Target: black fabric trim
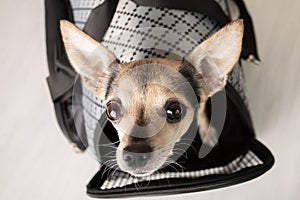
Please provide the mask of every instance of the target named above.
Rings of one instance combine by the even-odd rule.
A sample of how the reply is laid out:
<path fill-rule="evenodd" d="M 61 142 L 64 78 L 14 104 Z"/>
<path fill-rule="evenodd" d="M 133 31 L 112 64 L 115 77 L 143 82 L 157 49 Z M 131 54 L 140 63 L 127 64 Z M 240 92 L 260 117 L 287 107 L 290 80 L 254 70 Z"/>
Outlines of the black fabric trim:
<path fill-rule="evenodd" d="M 59 58 L 56 56 L 60 56 L 64 54 L 65 54 L 64 47 L 62 41 L 61 34 L 60 36 L 59 20 L 64 19 L 71 21 L 73 21 L 73 16 L 70 3 L 68 0 L 45 0 L 45 15 L 46 35 L 47 49 L 47 53 L 48 65 L 50 74 L 54 73 L 56 69 L 54 63 L 56 58 Z"/>
<path fill-rule="evenodd" d="M 71 96 L 73 85 L 75 79 L 64 72 L 62 71 L 55 73 L 47 77 L 47 81 L 51 96 L 53 102 L 61 102 L 71 97 Z"/>
<path fill-rule="evenodd" d="M 53 102 L 62 102 L 71 97 L 72 90 L 74 82 L 76 77 L 76 73 L 71 66 L 68 59 L 66 55 L 65 55 L 58 58 L 54 59 L 54 68 L 50 68 L 54 71 L 47 77 L 47 81 L 50 92 L 52 99 Z"/>
<path fill-rule="evenodd" d="M 256 41 L 253 24 L 252 25 L 252 20 L 243 1 L 241 0 L 234 0 L 238 7 L 239 7 L 241 15 L 240 18 L 243 19 L 244 23 L 244 32 L 243 45 L 243 49 L 241 55 L 242 58 L 247 59 L 248 59 L 250 55 L 253 55 L 254 56 L 256 60 L 260 60 L 257 49 Z"/>
<path fill-rule="evenodd" d="M 76 74 L 68 61 L 60 32 L 59 21 L 63 19 L 73 22 L 73 14 L 69 0 L 45 0 L 45 13 L 46 35 L 48 67 L 50 75 L 47 80 L 54 106 L 56 117 L 59 125 L 66 138 L 72 143 L 76 144 L 79 149 L 85 150 L 87 146 L 86 135 L 83 123 L 74 123 L 74 119 L 77 122 L 77 120 L 82 113 L 82 104 L 80 98 L 77 105 L 72 105 L 72 90 L 74 81 Z M 73 106 L 74 111 L 72 114 L 72 107 Z M 80 129 L 80 133 L 76 132 Z"/>
<path fill-rule="evenodd" d="M 101 42 L 106 32 L 115 13 L 116 8 L 118 3 L 118 0 L 105 0 L 104 3 L 98 6 L 94 9 L 91 12 L 83 30 L 85 32 L 93 38 L 98 41 Z"/>
<path fill-rule="evenodd" d="M 64 101 L 71 97 L 73 81 L 76 75 L 67 58 L 60 31 L 59 21 L 63 19 L 70 21 L 73 21 L 73 14 L 69 0 L 45 0 L 45 13 L 46 35 L 47 51 L 48 67 L 50 74 L 47 80 L 53 102 Z"/>
<path fill-rule="evenodd" d="M 166 181 L 159 180 L 151 181 L 147 187 L 136 188 L 134 187 L 118 188 L 106 190 L 99 189 L 106 179 L 105 167 L 103 167 L 98 171 L 87 186 L 87 194 L 92 197 L 97 198 L 119 198 L 135 196 L 145 196 L 174 194 L 178 194 L 192 192 L 196 192 L 214 189 L 231 186 L 237 184 L 253 179 L 263 174 L 269 170 L 273 165 L 275 161 L 274 157 L 268 149 L 262 144 L 258 140 L 253 139 L 250 144 L 250 150 L 254 152 L 263 162 L 263 164 L 254 167 L 246 168 L 240 171 L 233 174 L 225 175 L 212 175 L 194 179 L 169 179 Z"/>

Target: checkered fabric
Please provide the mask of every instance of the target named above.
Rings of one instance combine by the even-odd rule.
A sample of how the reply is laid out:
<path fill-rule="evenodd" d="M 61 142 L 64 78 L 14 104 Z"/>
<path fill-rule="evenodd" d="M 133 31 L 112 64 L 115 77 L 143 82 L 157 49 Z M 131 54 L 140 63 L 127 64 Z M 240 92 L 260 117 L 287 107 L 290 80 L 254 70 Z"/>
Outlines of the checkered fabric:
<path fill-rule="evenodd" d="M 82 30 L 92 10 L 93 9 L 98 6 L 102 4 L 105 0 L 70 0 L 71 5 L 72 7 L 75 24 Z"/>
<path fill-rule="evenodd" d="M 134 177 L 127 173 L 119 171 L 112 172 L 110 176 L 106 179 L 100 188 L 102 190 L 110 189 L 115 188 L 124 187 L 128 185 L 151 181 L 164 179 L 179 178 L 197 178 L 206 176 L 210 175 L 223 174 L 232 174 L 237 172 L 245 168 L 249 167 L 253 167 L 264 163 L 251 151 L 248 151 L 246 154 L 237 158 L 228 164 L 224 166 L 217 167 L 208 169 L 195 171 L 177 172 L 155 173 L 149 176 L 143 177 Z"/>
<path fill-rule="evenodd" d="M 207 16 L 202 14 L 180 10 L 148 7 L 140 6 L 129 0 L 120 0 L 113 18 L 109 27 L 103 39 L 102 44 L 112 51 L 121 62 L 128 62 L 133 60 L 151 57 L 172 58 L 177 56 L 182 57 L 186 55 L 195 47 L 214 33 L 220 28 L 216 22 Z M 95 154 L 94 145 L 94 139 L 96 126 L 100 117 L 105 112 L 105 105 L 103 101 L 99 99 L 91 92 L 83 87 L 83 103 L 85 124 L 90 151 Z M 92 9 L 104 2 L 103 0 L 71 0 L 71 4 L 73 8 L 75 23 L 79 28 L 83 28 L 86 21 Z M 242 67 L 238 65 L 234 69 L 227 80 L 233 85 L 247 105 Z M 228 14 L 228 11 L 225 0 L 216 0 L 220 5 L 224 12 Z"/>

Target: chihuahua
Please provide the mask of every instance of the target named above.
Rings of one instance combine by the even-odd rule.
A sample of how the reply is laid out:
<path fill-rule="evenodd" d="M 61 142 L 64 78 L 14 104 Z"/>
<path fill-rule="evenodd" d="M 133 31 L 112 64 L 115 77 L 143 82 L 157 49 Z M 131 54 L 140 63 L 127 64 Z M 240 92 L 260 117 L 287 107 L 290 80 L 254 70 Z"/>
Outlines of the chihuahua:
<path fill-rule="evenodd" d="M 200 136 L 205 143 L 212 144 L 218 139 L 213 129 L 208 129 L 209 123 L 205 108 L 207 100 L 217 92 L 225 87 L 228 75 L 238 61 L 241 52 L 243 33 L 243 20 L 237 20 L 228 24 L 196 47 L 182 60 L 177 60 L 157 58 L 150 58 L 132 61 L 127 63 L 120 63 L 114 54 L 101 44 L 83 32 L 70 22 L 61 20 L 61 32 L 67 55 L 72 66 L 80 76 L 84 86 L 106 102 L 106 116 L 118 132 L 119 142 L 116 153 L 117 163 L 120 169 L 134 176 L 147 176 L 161 168 L 167 161 L 175 145 L 184 135 L 192 124 L 194 118 L 197 118 Z"/>

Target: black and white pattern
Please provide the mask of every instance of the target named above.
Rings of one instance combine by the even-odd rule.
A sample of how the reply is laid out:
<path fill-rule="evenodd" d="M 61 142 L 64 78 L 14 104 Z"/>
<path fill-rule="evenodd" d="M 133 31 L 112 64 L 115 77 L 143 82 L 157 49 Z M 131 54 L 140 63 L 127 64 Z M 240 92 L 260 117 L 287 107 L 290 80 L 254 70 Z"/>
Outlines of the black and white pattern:
<path fill-rule="evenodd" d="M 150 57 L 159 57 L 168 58 L 170 52 L 182 57 L 186 55 L 198 44 L 218 30 L 218 27 L 216 23 L 206 16 L 194 13 L 190 13 L 185 11 L 165 9 L 161 9 L 149 7 L 139 6 L 132 2 L 121 0 L 119 4 L 110 26 L 102 42 L 105 46 L 115 53 L 121 62 L 125 62 Z M 167 52 L 164 54 L 158 54 L 152 50 L 155 49 L 161 49 Z"/>
<path fill-rule="evenodd" d="M 111 23 L 103 39 L 102 44 L 112 51 L 121 62 L 129 62 L 129 61 L 151 57 L 174 58 L 174 56 L 184 57 L 195 47 L 214 33 L 220 28 L 216 22 L 203 14 L 171 9 L 164 9 L 140 6 L 129 0 L 120 0 Z M 94 147 L 94 138 L 96 126 L 100 117 L 105 112 L 105 105 L 103 101 L 99 99 L 87 89 L 83 87 L 83 98 L 84 116 L 88 142 L 90 151 L 95 152 Z M 83 28 L 86 21 L 92 9 L 103 3 L 103 0 L 71 0 L 74 15 L 75 23 L 79 28 Z M 246 95 L 244 90 L 245 86 L 242 68 L 238 63 L 237 65 L 229 76 L 228 81 L 233 85 L 247 105 Z M 220 5 L 224 12 L 228 14 L 228 11 L 225 0 L 216 0 Z"/>
<path fill-rule="evenodd" d="M 176 172 L 156 173 L 152 175 L 144 177 L 139 177 L 141 178 L 130 176 L 129 174 L 119 171 L 112 173 L 112 176 L 107 178 L 102 185 L 100 189 L 103 190 L 115 188 L 124 187 L 128 185 L 144 182 L 163 179 L 178 178 L 197 178 L 206 176 L 210 175 L 221 174 L 232 174 L 237 172 L 248 167 L 252 167 L 263 164 L 261 160 L 251 151 L 248 151 L 246 154 L 237 158 L 228 164 L 224 166 L 217 167 L 203 170 L 193 171 L 180 172 Z"/>
<path fill-rule="evenodd" d="M 105 0 L 70 0 L 71 5 L 72 7 L 74 19 L 76 26 L 80 28 L 80 29 L 84 29 L 83 28 L 92 10 L 93 9 L 98 6 L 102 4 Z"/>

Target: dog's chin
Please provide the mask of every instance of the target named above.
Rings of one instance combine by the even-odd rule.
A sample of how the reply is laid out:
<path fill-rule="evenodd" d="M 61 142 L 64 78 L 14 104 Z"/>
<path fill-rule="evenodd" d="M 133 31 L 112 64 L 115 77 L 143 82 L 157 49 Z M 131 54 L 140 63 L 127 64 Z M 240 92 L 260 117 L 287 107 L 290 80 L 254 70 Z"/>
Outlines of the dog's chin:
<path fill-rule="evenodd" d="M 148 168 L 146 169 L 141 168 L 131 169 L 127 167 L 124 167 L 121 163 L 119 166 L 121 170 L 135 177 L 144 177 L 149 176 L 153 174 L 158 170 L 159 170 L 159 168 L 151 169 Z"/>
<path fill-rule="evenodd" d="M 152 175 L 156 170 L 155 170 L 149 172 L 136 170 L 132 172 L 127 172 L 131 175 L 137 177 L 144 177 Z"/>
<path fill-rule="evenodd" d="M 157 159 L 153 158 L 146 164 L 146 166 L 138 168 L 131 168 L 121 161 L 117 159 L 117 163 L 119 167 L 122 171 L 126 172 L 135 177 L 144 177 L 149 176 L 153 174 L 162 167 L 165 166 L 166 162 L 168 156 L 161 157 L 160 158 L 156 157 L 156 158 Z M 118 156 L 117 157 L 118 159 Z"/>

